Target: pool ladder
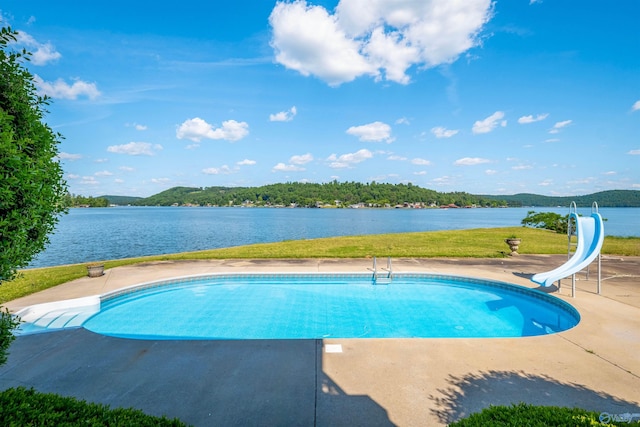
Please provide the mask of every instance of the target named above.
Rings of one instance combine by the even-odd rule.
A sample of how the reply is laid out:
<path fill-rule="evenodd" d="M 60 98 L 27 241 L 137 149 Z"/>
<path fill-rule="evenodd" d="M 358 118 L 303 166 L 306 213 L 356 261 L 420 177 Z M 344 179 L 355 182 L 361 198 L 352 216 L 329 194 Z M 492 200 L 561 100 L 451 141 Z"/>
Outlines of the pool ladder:
<path fill-rule="evenodd" d="M 392 268 L 391 257 L 387 258 L 387 268 L 382 268 L 378 271 L 377 264 L 377 259 L 374 255 L 373 260 L 373 268 L 372 285 L 387 285 L 391 283 L 392 279 Z"/>

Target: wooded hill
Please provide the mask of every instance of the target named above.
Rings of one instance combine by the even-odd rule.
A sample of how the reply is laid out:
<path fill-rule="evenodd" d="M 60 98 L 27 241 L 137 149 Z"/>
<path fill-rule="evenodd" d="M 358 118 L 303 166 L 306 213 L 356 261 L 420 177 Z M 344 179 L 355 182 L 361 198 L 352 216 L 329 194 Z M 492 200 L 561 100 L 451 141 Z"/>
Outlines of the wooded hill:
<path fill-rule="evenodd" d="M 471 206 L 493 207 L 506 206 L 506 202 L 497 199 L 471 195 L 463 192 L 441 193 L 410 184 L 399 184 L 344 182 L 345 183 L 333 182 L 320 184 L 312 183 L 289 183 L 275 184 L 258 187 L 210 187 L 204 188 L 176 187 L 138 201 L 134 205 L 149 206 L 192 205 L 207 206 L 286 206 L 309 207 L 347 207 L 356 205 L 368 207 L 390 207 L 408 204 L 428 207 L 454 204 L 460 207 Z"/>
<path fill-rule="evenodd" d="M 486 207 L 519 207 L 523 206 L 540 207 L 568 206 L 574 200 L 580 208 L 590 206 L 595 201 L 601 207 L 640 207 L 640 191 L 632 190 L 612 190 L 582 196 L 554 197 L 531 194 L 519 194 L 507 196 L 489 195 L 474 195 L 463 192 L 442 193 L 410 184 L 398 184 L 343 182 L 334 181 L 329 183 L 287 183 L 275 184 L 258 187 L 175 187 L 144 199 L 127 198 L 117 201 L 110 196 L 103 196 L 113 204 L 125 204 L 148 206 L 196 205 L 201 206 L 285 206 L 312 207 L 347 207 L 355 205 L 370 207 L 398 206 L 408 204 L 428 207 L 454 205 L 461 207 L 469 206 Z"/>
<path fill-rule="evenodd" d="M 640 191 L 634 190 L 611 190 L 579 196 L 553 197 L 524 193 L 507 196 L 500 196 L 484 195 L 479 197 L 496 200 L 506 201 L 509 206 L 514 207 L 526 206 L 537 207 L 552 207 L 559 206 L 568 207 L 573 200 L 578 207 L 590 207 L 596 201 L 599 207 L 640 207 Z"/>

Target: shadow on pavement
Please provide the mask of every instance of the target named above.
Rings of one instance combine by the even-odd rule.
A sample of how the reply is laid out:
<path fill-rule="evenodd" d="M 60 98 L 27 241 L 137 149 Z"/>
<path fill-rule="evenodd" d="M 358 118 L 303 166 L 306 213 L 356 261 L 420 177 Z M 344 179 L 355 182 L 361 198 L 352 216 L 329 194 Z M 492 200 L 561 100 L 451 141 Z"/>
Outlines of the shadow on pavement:
<path fill-rule="evenodd" d="M 432 412 L 443 424 L 448 424 L 470 415 L 490 406 L 502 405 L 507 406 L 522 402 L 535 405 L 548 406 L 577 407 L 598 412 L 607 412 L 611 414 L 632 413 L 640 413 L 640 406 L 635 402 L 627 401 L 605 393 L 592 390 L 578 384 L 570 383 L 563 383 L 545 375 L 531 375 L 523 372 L 507 371 L 491 371 L 474 374 L 468 374 L 461 377 L 449 376 L 448 382 L 450 386 L 445 389 L 439 389 L 437 395 L 431 395 L 430 399 L 436 404 Z"/>
<path fill-rule="evenodd" d="M 391 425 L 386 411 L 368 396 L 351 396 L 340 389 L 322 370 L 322 340 L 206 340 L 196 341 L 130 340 L 99 335 L 82 329 L 18 336 L 10 348 L 8 363 L 0 367 L 0 390 L 21 386 L 46 393 L 52 393 L 116 407 L 139 409 L 150 415 L 176 417 L 193 426 L 226 425 Z"/>

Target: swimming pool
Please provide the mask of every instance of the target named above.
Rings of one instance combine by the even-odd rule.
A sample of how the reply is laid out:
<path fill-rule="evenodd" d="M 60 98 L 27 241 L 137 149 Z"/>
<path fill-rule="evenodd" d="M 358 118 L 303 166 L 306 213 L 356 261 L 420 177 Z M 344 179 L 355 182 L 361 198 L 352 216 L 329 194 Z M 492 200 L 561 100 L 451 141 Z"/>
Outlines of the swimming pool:
<path fill-rule="evenodd" d="M 103 295 L 99 312 L 85 320 L 81 326 L 98 334 L 135 339 L 308 339 L 341 338 L 452 338 L 519 337 L 543 335 L 564 331 L 577 325 L 581 316 L 572 306 L 559 299 L 541 292 L 502 282 L 454 276 L 400 273 L 387 285 L 373 285 L 370 274 L 225 274 L 192 277 L 146 284 Z"/>

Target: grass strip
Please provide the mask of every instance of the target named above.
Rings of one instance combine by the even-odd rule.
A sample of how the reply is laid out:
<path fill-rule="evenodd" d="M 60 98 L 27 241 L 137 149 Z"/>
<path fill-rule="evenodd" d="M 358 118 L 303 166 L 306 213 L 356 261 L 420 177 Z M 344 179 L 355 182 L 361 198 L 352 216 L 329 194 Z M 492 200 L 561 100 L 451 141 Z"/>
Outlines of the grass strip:
<path fill-rule="evenodd" d="M 183 253 L 105 261 L 105 269 L 151 261 L 222 259 L 345 258 L 391 257 L 398 258 L 435 258 L 444 257 L 467 258 L 498 258 L 510 253 L 504 241 L 507 237 L 516 236 L 522 239 L 519 254 L 565 254 L 568 248 L 566 235 L 545 230 L 521 227 L 508 227 L 387 234 L 337 237 L 267 243 Z M 0 304 L 85 276 L 87 272 L 85 263 L 45 268 L 22 270 L 17 278 L 0 284 Z M 626 256 L 640 256 L 640 238 L 607 237 L 603 246 L 602 254 Z"/>

